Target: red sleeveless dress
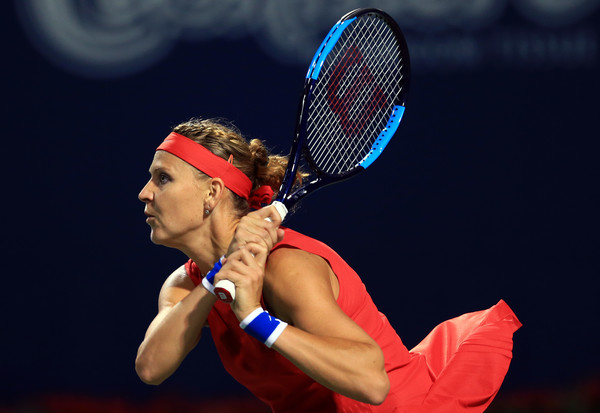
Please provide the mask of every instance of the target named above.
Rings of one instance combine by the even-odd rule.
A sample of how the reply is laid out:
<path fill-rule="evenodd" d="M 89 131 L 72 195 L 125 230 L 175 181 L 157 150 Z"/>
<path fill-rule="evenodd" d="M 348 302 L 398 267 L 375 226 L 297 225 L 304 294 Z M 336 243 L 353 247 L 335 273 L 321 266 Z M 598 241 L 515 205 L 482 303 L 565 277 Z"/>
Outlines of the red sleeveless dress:
<path fill-rule="evenodd" d="M 384 353 L 386 370 L 391 384 L 390 392 L 382 405 L 374 406 L 359 402 L 333 392 L 312 380 L 281 355 L 248 335 L 239 326 L 239 322 L 227 303 L 217 302 L 209 314 L 208 321 L 213 339 L 225 369 L 237 380 L 277 413 L 373 412 L 390 413 L 483 412 L 498 391 L 508 369 L 512 356 L 512 334 L 522 325 L 504 300 L 486 310 L 466 314 L 441 323 L 416 347 L 408 351 L 384 315 L 378 311 L 360 278 L 341 257 L 323 243 L 286 228 L 284 240 L 273 248 L 285 247 L 298 248 L 323 257 L 330 265 L 339 280 L 340 291 L 337 301 L 341 309 L 370 335 L 379 345 Z M 199 285 L 202 276 L 193 261 L 189 260 L 185 267 L 192 281 Z"/>

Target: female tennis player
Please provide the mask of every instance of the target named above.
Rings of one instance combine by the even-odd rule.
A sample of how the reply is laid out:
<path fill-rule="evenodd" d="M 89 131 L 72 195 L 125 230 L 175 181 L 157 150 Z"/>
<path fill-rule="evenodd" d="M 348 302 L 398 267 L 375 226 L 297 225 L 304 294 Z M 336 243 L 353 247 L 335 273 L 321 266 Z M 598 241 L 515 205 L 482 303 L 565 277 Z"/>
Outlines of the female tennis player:
<path fill-rule="evenodd" d="M 150 167 L 150 179 L 140 193 L 154 243 L 179 249 L 190 259 L 167 278 L 160 292 L 158 314 L 149 326 L 136 358 L 136 370 L 143 382 L 157 385 L 172 375 L 198 342 L 204 327 L 208 327 L 225 369 L 275 412 L 481 412 L 489 405 L 499 389 L 512 359 L 512 335 L 520 326 L 518 319 L 503 300 L 486 310 L 466 314 L 438 325 L 417 347 L 408 351 L 384 315 L 378 311 L 357 274 L 327 245 L 287 228 L 279 228 L 280 218 L 274 207 L 259 208 L 270 202 L 283 177 L 286 161 L 284 157 L 269 154 L 260 140 L 246 141 L 236 129 L 212 120 L 192 120 L 177 126 L 158 148 Z M 221 279 L 228 279 L 236 285 L 236 299 L 230 305 L 216 299 L 213 286 Z M 210 372 L 205 372 L 204 385 L 209 385 Z"/>

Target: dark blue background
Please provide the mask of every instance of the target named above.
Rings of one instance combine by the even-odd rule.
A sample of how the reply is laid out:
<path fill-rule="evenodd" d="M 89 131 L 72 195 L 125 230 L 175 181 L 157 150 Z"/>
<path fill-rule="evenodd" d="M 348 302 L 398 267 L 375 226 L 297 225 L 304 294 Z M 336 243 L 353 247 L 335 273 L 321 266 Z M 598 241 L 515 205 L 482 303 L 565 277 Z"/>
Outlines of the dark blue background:
<path fill-rule="evenodd" d="M 381 158 L 364 175 L 312 195 L 287 225 L 329 243 L 361 274 L 377 305 L 388 317 L 410 349 L 440 321 L 466 312 L 486 308 L 504 298 L 525 325 L 515 336 L 514 360 L 502 391 L 543 388 L 567 388 L 600 374 L 598 319 L 598 123 L 599 63 L 597 49 L 591 63 L 578 65 L 560 61 L 535 65 L 486 62 L 475 68 L 433 71 L 415 60 L 410 97 L 403 124 Z M 223 370 L 209 339 L 204 340 L 172 378 L 156 389 L 138 380 L 133 365 L 137 348 L 156 310 L 157 294 L 165 276 L 186 259 L 180 252 L 152 245 L 137 194 L 145 182 L 154 150 L 172 126 L 193 116 L 231 118 L 249 137 L 260 137 L 277 152 L 287 153 L 306 65 L 282 64 L 267 56 L 252 39 L 181 42 L 163 60 L 141 72 L 121 78 L 100 80 L 74 75 L 49 62 L 32 46 L 10 7 L 2 7 L 9 18 L 4 25 L 3 189 L 2 334 L 0 401 L 8 403 L 49 392 L 149 397 L 178 390 L 196 396 L 244 392 Z M 502 24 L 532 25 L 508 12 Z M 599 28 L 597 13 L 577 24 Z"/>

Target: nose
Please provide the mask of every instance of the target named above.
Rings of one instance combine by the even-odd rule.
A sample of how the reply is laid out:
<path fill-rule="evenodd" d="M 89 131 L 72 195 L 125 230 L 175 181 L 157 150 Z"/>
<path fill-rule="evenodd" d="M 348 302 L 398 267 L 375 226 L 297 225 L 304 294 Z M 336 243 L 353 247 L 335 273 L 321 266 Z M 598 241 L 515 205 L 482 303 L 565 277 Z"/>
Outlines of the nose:
<path fill-rule="evenodd" d="M 152 201 L 153 193 L 150 188 L 151 183 L 150 179 L 142 189 L 138 195 L 138 199 L 142 202 L 147 203 L 151 201 Z"/>

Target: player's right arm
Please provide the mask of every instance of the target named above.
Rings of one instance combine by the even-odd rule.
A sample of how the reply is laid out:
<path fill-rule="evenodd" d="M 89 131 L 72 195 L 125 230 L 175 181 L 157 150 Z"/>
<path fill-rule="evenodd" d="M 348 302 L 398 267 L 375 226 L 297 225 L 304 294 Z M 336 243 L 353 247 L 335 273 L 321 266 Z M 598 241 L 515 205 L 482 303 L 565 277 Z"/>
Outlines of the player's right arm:
<path fill-rule="evenodd" d="M 148 384 L 158 385 L 175 372 L 188 353 L 194 348 L 200 339 L 202 327 L 206 324 L 208 314 L 216 301 L 216 297 L 207 291 L 202 285 L 196 286 L 187 275 L 183 265 L 170 275 L 162 286 L 159 296 L 159 310 L 157 315 L 148 327 L 145 337 L 138 350 L 135 365 L 136 371 L 141 380 Z"/>

